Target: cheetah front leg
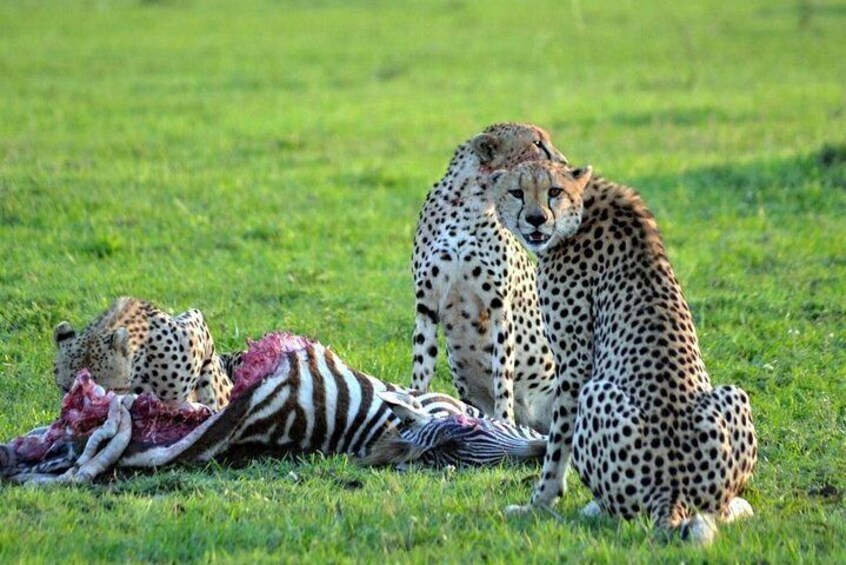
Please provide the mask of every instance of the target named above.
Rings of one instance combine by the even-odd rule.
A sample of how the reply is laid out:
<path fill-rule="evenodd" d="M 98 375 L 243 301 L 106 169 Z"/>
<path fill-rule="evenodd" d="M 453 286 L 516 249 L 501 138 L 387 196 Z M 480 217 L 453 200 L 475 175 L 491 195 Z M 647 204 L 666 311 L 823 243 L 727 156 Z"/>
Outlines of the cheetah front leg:
<path fill-rule="evenodd" d="M 198 402 L 209 407 L 215 411 L 221 410 L 228 405 L 230 398 L 230 394 L 233 384 L 222 368 L 222 363 L 216 354 L 212 353 L 210 357 L 205 360 L 202 365 L 195 390 L 196 396 Z"/>
<path fill-rule="evenodd" d="M 513 328 L 513 317 L 511 307 L 499 297 L 495 297 L 490 301 L 491 335 L 493 340 L 492 363 L 493 390 L 494 396 L 494 415 L 507 421 L 514 422 L 514 393 L 515 338 Z"/>
<path fill-rule="evenodd" d="M 479 406 L 475 406 L 474 402 L 478 405 L 478 400 L 469 397 L 469 390 L 467 385 L 467 381 L 463 374 L 463 366 L 456 361 L 454 352 L 447 343 L 447 361 L 450 372 L 460 400 L 464 403 L 478 408 L 484 412 Z"/>
<path fill-rule="evenodd" d="M 577 409 L 577 400 L 579 392 L 578 380 L 568 368 L 559 362 L 559 374 L 548 441 L 540 478 L 534 489 L 529 505 L 511 505 L 506 508 L 507 514 L 525 514 L 535 509 L 552 507 L 566 491 L 566 478 L 570 463 L 572 445 Z"/>
<path fill-rule="evenodd" d="M 413 335 L 413 356 L 411 388 L 424 392 L 428 391 L 429 385 L 434 375 L 435 365 L 438 352 L 437 333 L 439 318 L 436 297 L 427 294 L 422 284 L 418 284 L 415 324 L 415 329 Z"/>
<path fill-rule="evenodd" d="M 184 366 L 192 374 L 183 378 L 184 392 L 175 399 L 180 403 L 193 397 L 198 402 L 216 411 L 223 409 L 228 403 L 233 382 L 225 371 L 223 362 L 216 352 L 215 342 L 202 313 L 198 310 L 192 308 L 174 319 L 182 328 L 180 347 L 190 352 L 192 357 L 190 366 Z"/>

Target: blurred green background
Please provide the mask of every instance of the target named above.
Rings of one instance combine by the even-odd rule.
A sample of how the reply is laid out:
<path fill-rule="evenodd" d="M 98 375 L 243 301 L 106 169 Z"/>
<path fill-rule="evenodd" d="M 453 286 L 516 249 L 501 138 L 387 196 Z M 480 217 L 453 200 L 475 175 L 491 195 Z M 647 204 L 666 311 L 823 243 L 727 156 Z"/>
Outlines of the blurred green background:
<path fill-rule="evenodd" d="M 667 2 L 274 1 L 162 1 L 3 2 L 0 14 L 0 437 L 11 437 L 54 417 L 60 396 L 51 381 L 51 328 L 65 318 L 81 328 L 121 293 L 144 297 L 176 312 L 195 306 L 203 310 L 221 349 L 242 347 L 245 339 L 279 327 L 310 335 L 332 346 L 354 366 L 395 382 L 408 383 L 413 306 L 409 261 L 417 215 L 429 186 L 441 177 L 455 146 L 495 121 L 528 121 L 544 126 L 571 162 L 592 164 L 603 176 L 638 187 L 658 219 L 679 277 L 694 311 L 707 364 L 716 383 L 736 382 L 751 393 L 761 442 L 761 462 L 749 496 L 760 517 L 725 531 L 709 554 L 655 542 L 642 522 L 585 524 L 574 517 L 588 493 L 571 479 L 572 491 L 559 506 L 564 524 L 548 516 L 506 521 L 500 510 L 529 496 L 531 470 L 500 469 L 460 474 L 365 472 L 337 459 L 257 463 L 241 473 L 224 469 L 183 470 L 92 489 L 39 491 L 0 487 L 0 560 L 301 560 L 502 560 L 843 561 L 846 523 L 842 501 L 846 472 L 846 222 L 846 3 L 829 1 Z M 452 391 L 445 363 L 440 363 L 436 388 Z M 311 478 L 298 485 L 284 481 L 291 471 Z"/>

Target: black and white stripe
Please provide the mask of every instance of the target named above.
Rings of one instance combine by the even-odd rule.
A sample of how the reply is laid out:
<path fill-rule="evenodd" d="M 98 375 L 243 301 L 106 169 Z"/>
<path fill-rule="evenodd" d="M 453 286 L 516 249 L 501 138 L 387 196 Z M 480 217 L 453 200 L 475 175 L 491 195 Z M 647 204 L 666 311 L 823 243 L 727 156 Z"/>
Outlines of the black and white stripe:
<path fill-rule="evenodd" d="M 464 414 L 451 414 L 436 418 L 426 412 L 412 395 L 388 392 L 381 395 L 403 422 L 396 437 L 390 437 L 377 443 L 368 457 L 378 462 L 402 459 L 402 462 L 416 460 L 431 466 L 473 466 L 494 465 L 506 460 L 540 460 L 545 452 L 547 437 L 528 427 L 518 425 L 502 420 Z"/>
<path fill-rule="evenodd" d="M 469 418 L 462 416 L 451 416 L 444 418 L 434 418 L 426 426 L 404 430 L 401 434 L 403 439 L 426 448 L 419 459 L 425 464 L 439 466 L 452 465 L 456 466 L 467 465 L 481 466 L 497 464 L 505 460 L 539 460 L 544 456 L 546 445 L 546 437 L 528 428 L 516 426 L 504 421 L 484 418 Z"/>
<path fill-rule="evenodd" d="M 126 466 L 146 466 L 161 465 L 177 459 L 184 461 L 207 460 L 233 446 L 251 444 L 298 453 L 317 452 L 365 457 L 375 442 L 389 436 L 394 437 L 403 427 L 402 421 L 380 395 L 387 392 L 398 392 L 412 396 L 420 409 L 435 420 L 447 416 L 480 416 L 478 410 L 444 394 L 410 391 L 353 369 L 330 350 L 319 343 L 301 340 L 300 345 L 281 352 L 277 368 L 235 396 L 229 405 L 178 442 L 170 446 L 143 447 L 125 455 L 120 464 Z"/>

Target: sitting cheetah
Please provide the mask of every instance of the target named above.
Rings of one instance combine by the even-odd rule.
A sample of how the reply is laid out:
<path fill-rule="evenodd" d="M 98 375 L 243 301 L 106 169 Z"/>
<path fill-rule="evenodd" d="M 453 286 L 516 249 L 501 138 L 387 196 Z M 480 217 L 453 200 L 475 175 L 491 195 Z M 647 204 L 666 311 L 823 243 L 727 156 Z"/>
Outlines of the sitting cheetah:
<path fill-rule="evenodd" d="M 567 162 L 551 144 L 547 132 L 535 126 L 505 123 L 493 125 L 457 148 L 444 178 L 431 189 L 420 214 L 412 257 L 416 299 L 416 325 L 413 337 L 413 388 L 426 391 L 433 376 L 438 347 L 436 326 L 443 324 L 452 379 L 462 400 L 477 407 L 487 414 L 530 426 L 545 433 L 549 423 L 549 411 L 542 399 L 552 397 L 554 370 L 552 354 L 544 338 L 536 293 L 534 268 L 528 255 L 510 233 L 498 223 L 492 201 L 480 181 L 494 169 L 510 167 L 524 161 L 542 159 Z"/>
<path fill-rule="evenodd" d="M 558 366 L 557 391 L 552 414 L 551 432 L 542 473 L 531 499 L 531 506 L 551 505 L 564 490 L 565 471 L 570 461 L 597 500 L 585 512 L 604 511 L 627 518 L 645 510 L 660 529 L 681 531 L 682 536 L 707 544 L 715 533 L 713 517 L 726 521 L 752 513 L 750 505 L 737 497 L 750 477 L 756 462 L 757 445 L 747 393 L 735 386 L 712 387 L 702 360 L 692 318 L 668 259 L 654 219 L 639 196 L 631 189 L 592 176 L 592 169 L 571 169 L 541 161 L 492 175 L 500 220 L 538 254 L 538 289 L 547 335 Z"/>
<path fill-rule="evenodd" d="M 228 403 L 231 381 L 224 372 L 224 363 L 216 354 L 213 340 L 201 312 L 193 308 L 173 318 L 151 304 L 135 298 L 121 297 L 99 318 L 93 322 L 78 336 L 69 322 L 61 322 L 54 330 L 54 341 L 57 347 L 54 369 L 56 383 L 65 392 L 69 390 L 78 371 L 86 367 L 96 381 L 107 389 L 140 393 L 151 392 L 164 401 L 180 402 L 188 400 L 195 400 L 217 411 Z"/>

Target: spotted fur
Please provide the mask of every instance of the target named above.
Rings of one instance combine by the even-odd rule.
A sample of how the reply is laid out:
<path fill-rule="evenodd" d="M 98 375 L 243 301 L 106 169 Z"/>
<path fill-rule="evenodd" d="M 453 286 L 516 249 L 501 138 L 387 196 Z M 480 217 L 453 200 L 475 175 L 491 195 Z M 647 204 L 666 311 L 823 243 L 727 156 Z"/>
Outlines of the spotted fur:
<path fill-rule="evenodd" d="M 232 385 L 224 370 L 224 364 L 216 353 L 214 342 L 201 312 L 195 309 L 189 310 L 175 317 L 163 312 L 150 303 L 135 298 L 121 297 L 102 315 L 78 335 L 69 322 L 62 322 L 54 329 L 54 339 L 57 349 L 54 366 L 55 383 L 65 392 L 69 389 L 77 372 L 86 367 L 97 382 L 106 388 L 120 391 L 151 392 L 164 401 L 197 401 L 217 410 L 227 405 Z"/>
<path fill-rule="evenodd" d="M 551 430 L 542 475 L 530 501 L 533 506 L 551 505 L 565 489 L 565 470 L 570 462 L 597 499 L 593 507 L 627 519 L 642 511 L 651 515 L 659 529 L 676 530 L 706 543 L 714 534 L 712 517 L 730 520 L 736 507 L 752 508 L 738 497 L 751 475 L 756 462 L 757 445 L 748 394 L 736 386 L 713 387 L 703 364 L 692 317 L 668 259 L 656 223 L 638 194 L 629 188 L 592 176 L 591 168 L 576 169 L 540 162 L 522 165 L 509 172 L 495 174 L 497 209 L 504 224 L 538 255 L 538 289 L 547 335 L 557 360 L 558 372 Z"/>
<path fill-rule="evenodd" d="M 546 431 L 549 424 L 549 411 L 543 400 L 551 398 L 554 378 L 554 361 L 543 334 L 535 287 L 535 272 L 529 256 L 510 233 L 498 222 L 487 187 L 482 181 L 493 169 L 508 168 L 525 161 L 541 159 L 566 162 L 565 158 L 550 142 L 548 134 L 537 126 L 507 123 L 494 125 L 457 148 L 445 176 L 430 191 L 419 217 L 412 260 L 416 299 L 416 324 L 413 336 L 413 364 L 412 387 L 426 391 L 432 378 L 438 352 L 437 327 L 443 325 L 451 376 L 461 399 L 481 409 L 484 413 Z"/>

